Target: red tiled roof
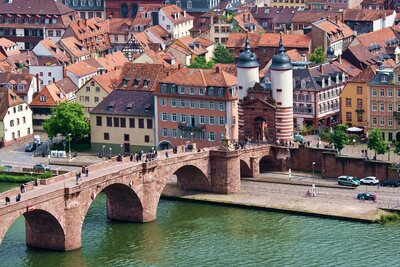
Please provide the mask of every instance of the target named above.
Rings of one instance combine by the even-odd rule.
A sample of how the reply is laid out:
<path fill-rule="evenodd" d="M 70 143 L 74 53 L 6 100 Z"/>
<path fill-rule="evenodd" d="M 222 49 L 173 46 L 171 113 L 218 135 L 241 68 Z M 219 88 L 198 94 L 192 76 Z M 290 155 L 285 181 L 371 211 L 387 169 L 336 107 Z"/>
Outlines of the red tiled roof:
<path fill-rule="evenodd" d="M 391 15 L 396 11 L 392 10 L 382 10 L 362 9 L 345 9 L 343 12 L 344 20 L 347 21 L 375 21 Z"/>
<path fill-rule="evenodd" d="M 307 35 L 283 34 L 282 36 L 283 42 L 285 47 L 296 48 L 304 48 L 309 49 L 311 45 L 311 37 Z M 264 33 L 261 37 L 261 38 L 258 44 L 258 47 L 277 47 L 279 46 L 280 34 L 276 33 Z"/>
<path fill-rule="evenodd" d="M 168 5 L 161 8 L 161 9 L 169 19 L 169 20 L 175 24 L 178 24 L 184 22 L 189 21 L 194 19 L 194 17 L 186 13 L 184 17 L 184 11 L 177 6 L 175 5 Z M 173 16 L 175 15 L 176 13 L 176 16 Z"/>
<path fill-rule="evenodd" d="M 24 103 L 23 99 L 21 98 L 15 93 L 11 90 L 9 89 L 4 88 L 0 89 L 0 120 L 3 120 L 6 114 L 7 114 L 8 108 L 19 105 Z"/>
<path fill-rule="evenodd" d="M 354 36 L 354 32 L 352 31 L 350 27 L 340 21 L 334 22 L 328 19 L 329 20 L 325 19 L 313 23 L 313 27 L 314 26 L 326 32 L 331 42 L 335 42 L 349 37 Z"/>
<path fill-rule="evenodd" d="M 208 87 L 206 86 L 222 87 L 226 87 L 233 86 L 237 85 L 237 78 L 234 76 L 222 70 L 218 72 L 213 69 L 202 69 L 184 68 L 176 71 L 171 75 L 168 76 L 161 80 L 161 82 L 166 83 L 189 86 Z"/>

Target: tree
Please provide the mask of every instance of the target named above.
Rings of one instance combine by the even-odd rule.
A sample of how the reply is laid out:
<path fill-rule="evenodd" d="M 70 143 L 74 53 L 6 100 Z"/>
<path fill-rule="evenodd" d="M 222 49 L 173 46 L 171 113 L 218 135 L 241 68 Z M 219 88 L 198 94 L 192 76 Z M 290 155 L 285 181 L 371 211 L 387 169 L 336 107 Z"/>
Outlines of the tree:
<path fill-rule="evenodd" d="M 197 56 L 191 65 L 187 66 L 189 68 L 194 68 L 207 69 L 211 69 L 213 68 L 215 63 L 212 61 L 207 62 L 205 58 L 205 56 Z"/>
<path fill-rule="evenodd" d="M 322 47 L 317 47 L 310 56 L 310 61 L 316 64 L 319 64 L 325 62 L 325 53 Z"/>
<path fill-rule="evenodd" d="M 346 125 L 340 124 L 334 127 L 334 132 L 330 135 L 329 140 L 333 143 L 340 153 L 341 151 L 344 147 L 346 145 L 349 143 L 349 138 L 347 132 L 346 134 L 347 127 Z"/>
<path fill-rule="evenodd" d="M 51 117 L 43 123 L 44 129 L 50 138 L 60 133 L 64 136 L 68 136 L 68 134 L 71 134 L 71 139 L 76 141 L 83 138 L 89 134 L 89 125 L 88 121 L 84 118 L 84 108 L 81 104 L 77 103 L 67 102 L 63 102 L 51 109 Z"/>
<path fill-rule="evenodd" d="M 376 155 L 379 154 L 385 154 L 388 150 L 388 148 L 386 142 L 383 140 L 382 133 L 378 128 L 374 128 L 370 133 L 367 140 L 367 147 L 370 149 L 375 151 L 375 154 L 374 159 L 376 159 Z"/>
<path fill-rule="evenodd" d="M 220 44 L 218 44 L 214 52 L 214 54 L 213 61 L 217 63 L 229 64 L 234 63 L 235 59 L 233 55 L 230 53 L 226 47 Z"/>
<path fill-rule="evenodd" d="M 400 153 L 400 142 L 396 142 L 395 145 L 395 153 L 399 155 Z"/>

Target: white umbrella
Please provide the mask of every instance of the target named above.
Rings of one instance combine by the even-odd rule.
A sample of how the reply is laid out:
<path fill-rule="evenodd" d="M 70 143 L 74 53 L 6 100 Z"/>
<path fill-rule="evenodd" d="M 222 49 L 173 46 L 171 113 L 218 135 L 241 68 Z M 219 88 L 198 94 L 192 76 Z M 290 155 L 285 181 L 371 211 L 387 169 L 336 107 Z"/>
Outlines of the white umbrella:
<path fill-rule="evenodd" d="M 359 132 L 363 131 L 363 129 L 356 127 L 351 127 L 347 129 L 347 131 L 352 132 Z"/>

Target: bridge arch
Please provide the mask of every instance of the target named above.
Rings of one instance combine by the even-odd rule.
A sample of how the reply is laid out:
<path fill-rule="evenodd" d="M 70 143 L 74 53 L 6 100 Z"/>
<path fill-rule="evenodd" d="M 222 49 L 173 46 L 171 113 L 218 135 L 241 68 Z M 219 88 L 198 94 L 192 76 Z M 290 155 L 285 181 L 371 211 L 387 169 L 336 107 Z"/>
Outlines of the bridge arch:
<path fill-rule="evenodd" d="M 86 208 L 83 212 L 83 222 L 92 203 L 95 199 L 99 193 L 104 192 L 106 196 L 107 218 L 111 220 L 129 221 L 136 222 L 143 222 L 143 208 L 142 201 L 133 189 L 134 181 L 130 186 L 129 182 L 134 180 L 127 180 L 126 183 L 122 183 L 118 182 L 108 185 L 101 189 L 96 192 L 98 187 L 89 189 L 83 197 L 87 199 L 86 201 L 90 201 Z"/>
<path fill-rule="evenodd" d="M 252 172 L 250 167 L 250 163 L 246 162 L 246 161 L 241 159 L 240 162 L 240 177 L 252 177 Z"/>
<path fill-rule="evenodd" d="M 26 244 L 33 247 L 52 250 L 66 250 L 66 239 L 65 232 L 63 227 L 60 223 L 60 220 L 50 212 L 42 209 L 37 209 L 27 212 L 16 212 L 11 216 L 7 216 L 8 218 L 2 222 L 0 233 L 0 244 L 3 239 L 11 226 L 13 225 L 16 220 L 22 216 L 24 216 L 25 220 Z"/>
<path fill-rule="evenodd" d="M 274 149 L 270 149 L 268 154 L 264 154 L 260 156 L 259 165 L 260 174 L 261 173 L 263 173 L 271 171 L 279 171 L 281 170 L 279 161 L 277 160 L 276 159 L 276 152 Z"/>
<path fill-rule="evenodd" d="M 192 165 L 186 165 L 177 169 L 173 174 L 177 176 L 177 181 L 180 186 L 185 190 L 203 191 L 207 192 L 211 191 L 211 184 L 205 173 L 196 166 Z"/>

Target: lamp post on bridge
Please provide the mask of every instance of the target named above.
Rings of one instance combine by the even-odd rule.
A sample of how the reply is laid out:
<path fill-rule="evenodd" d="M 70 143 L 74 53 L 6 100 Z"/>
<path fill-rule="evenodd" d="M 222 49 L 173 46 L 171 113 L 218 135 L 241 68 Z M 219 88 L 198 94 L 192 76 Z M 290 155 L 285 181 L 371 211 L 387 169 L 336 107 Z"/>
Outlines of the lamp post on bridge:
<path fill-rule="evenodd" d="M 111 160 L 112 151 L 112 147 L 110 147 L 109 150 L 109 157 Z"/>
<path fill-rule="evenodd" d="M 104 151 L 106 146 L 104 144 L 102 147 L 102 160 L 104 160 L 104 155 L 105 151 Z"/>
<path fill-rule="evenodd" d="M 121 151 L 121 157 L 123 154 L 123 144 L 120 145 Z"/>
<path fill-rule="evenodd" d="M 67 136 L 68 136 L 69 146 L 69 161 L 71 161 L 71 155 L 72 157 L 71 152 L 71 133 L 68 133 Z"/>

